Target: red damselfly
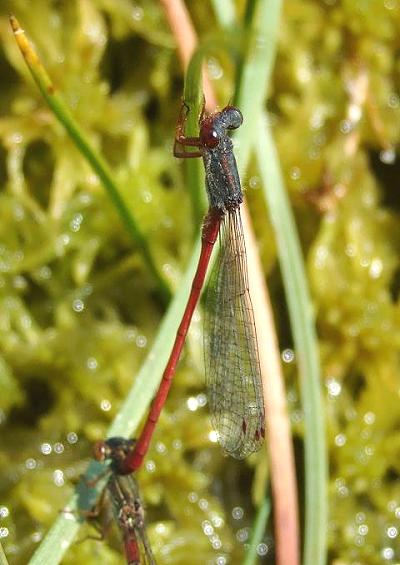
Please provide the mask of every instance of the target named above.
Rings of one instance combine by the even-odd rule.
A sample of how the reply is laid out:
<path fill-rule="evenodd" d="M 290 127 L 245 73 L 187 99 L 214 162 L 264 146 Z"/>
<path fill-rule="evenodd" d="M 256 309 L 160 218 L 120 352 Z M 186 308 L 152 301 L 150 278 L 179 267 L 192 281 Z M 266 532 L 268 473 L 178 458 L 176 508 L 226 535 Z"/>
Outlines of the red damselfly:
<path fill-rule="evenodd" d="M 189 299 L 178 331 L 171 355 L 145 425 L 132 454 L 124 460 L 121 472 L 129 473 L 139 468 L 147 451 L 158 418 L 167 396 L 185 340 L 194 309 L 199 299 L 214 244 L 219 234 L 220 244 L 219 257 L 211 275 L 210 285 L 206 294 L 205 336 L 204 340 L 206 376 L 212 420 L 222 447 L 228 454 L 240 459 L 257 450 L 263 441 L 265 426 L 264 407 L 255 323 L 248 287 L 247 261 L 240 209 L 243 198 L 232 142 L 227 132 L 237 128 L 242 124 L 242 115 L 238 107 L 228 106 L 219 112 L 208 114 L 202 113 L 199 121 L 200 137 L 186 137 L 184 131 L 188 107 L 183 104 L 176 131 L 174 155 L 181 158 L 202 157 L 204 162 L 209 209 L 203 223 L 201 252 Z"/>
<path fill-rule="evenodd" d="M 109 476 L 103 496 L 102 507 L 106 504 L 107 498 L 117 522 L 122 536 L 126 560 L 129 565 L 137 565 L 141 564 L 150 565 L 156 564 L 146 532 L 143 506 L 140 497 L 137 483 L 132 474 L 128 475 L 120 475 L 119 470 L 124 459 L 133 452 L 135 441 L 122 438 L 116 437 L 95 443 L 95 458 L 99 461 L 110 461 Z"/>

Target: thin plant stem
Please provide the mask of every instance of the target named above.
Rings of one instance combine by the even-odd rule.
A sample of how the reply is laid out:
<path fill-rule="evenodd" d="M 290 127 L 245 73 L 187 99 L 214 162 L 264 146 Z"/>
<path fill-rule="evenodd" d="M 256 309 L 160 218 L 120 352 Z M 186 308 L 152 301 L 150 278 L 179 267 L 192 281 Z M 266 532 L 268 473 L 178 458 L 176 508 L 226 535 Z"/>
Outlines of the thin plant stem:
<path fill-rule="evenodd" d="M 10 15 L 10 23 L 18 45 L 32 76 L 44 99 L 56 117 L 63 126 L 80 151 L 83 157 L 87 160 L 102 183 L 107 193 L 111 199 L 125 227 L 142 254 L 143 259 L 149 271 L 157 284 L 159 292 L 165 303 L 172 297 L 170 291 L 155 262 L 150 251 L 147 241 L 140 230 L 132 213 L 126 205 L 114 180 L 111 170 L 104 159 L 90 144 L 87 137 L 78 125 L 64 102 L 57 92 L 49 76 L 15 16 Z"/>
<path fill-rule="evenodd" d="M 283 280 L 289 311 L 299 370 L 305 432 L 304 440 L 305 460 L 305 513 L 303 565 L 322 565 L 326 562 L 328 507 L 328 469 L 325 430 L 324 408 L 322 399 L 319 356 L 312 303 L 309 293 L 303 258 L 295 224 L 288 197 L 285 190 L 277 152 L 269 128 L 266 115 L 262 115 L 258 125 L 256 154 L 266 200 L 267 199 L 276 235 Z"/>
<path fill-rule="evenodd" d="M 241 565 L 253 565 L 256 563 L 259 556 L 257 549 L 263 538 L 266 528 L 271 509 L 271 504 L 269 496 L 263 500 L 258 509 L 256 517 L 253 524 L 253 532 L 249 542 L 249 547 L 246 553 L 246 556 Z"/>
<path fill-rule="evenodd" d="M 0 544 L 0 565 L 8 565 L 8 561 L 5 554 L 1 542 Z"/>
<path fill-rule="evenodd" d="M 277 553 L 280 559 L 278 563 L 295 565 L 299 564 L 299 533 L 294 459 L 284 390 L 279 351 L 271 308 L 259 259 L 256 250 L 256 243 L 251 229 L 248 214 L 244 210 L 243 221 L 246 237 L 250 278 L 250 290 L 253 302 L 260 347 L 260 359 L 262 368 L 264 392 L 268 417 L 267 431 L 272 464 L 276 513 Z M 240 149 L 238 153 L 239 170 L 245 171 L 250 156 L 251 144 L 246 151 L 240 150 L 245 144 L 257 119 L 257 111 L 261 113 L 274 58 L 280 9 L 280 0 L 261 5 L 255 1 L 247 11 L 247 19 L 252 25 L 256 16 L 261 16 L 257 9 L 262 9 L 262 18 L 257 35 L 249 40 L 249 47 L 241 66 L 235 99 L 244 111 L 244 131 L 238 130 L 236 138 Z M 190 61 L 185 82 L 185 96 L 195 107 L 198 96 L 202 62 L 204 56 L 213 46 L 202 45 L 194 54 Z M 185 28 L 192 25 L 184 20 L 188 12 L 179 21 L 174 23 L 173 30 L 180 30 L 176 37 L 181 53 L 185 48 L 189 53 L 194 45 L 185 46 Z M 253 98 L 247 102 L 249 95 L 245 82 L 247 76 L 256 77 L 260 70 L 261 62 L 264 66 L 258 77 L 258 84 L 253 80 L 252 85 L 256 91 L 256 106 Z M 265 49 L 254 53 L 254 45 L 261 39 L 265 40 L 265 35 L 269 35 Z M 162 4 L 178 4 L 177 0 L 171 0 Z M 228 39 L 224 44 L 229 45 Z"/>
<path fill-rule="evenodd" d="M 160 326 L 151 348 L 144 362 L 126 399 L 108 430 L 107 437 L 119 436 L 128 437 L 133 435 L 146 412 L 158 386 L 174 340 L 176 330 L 183 313 L 200 252 L 200 237 L 192 249 L 193 251 L 188 266 L 183 275 L 180 287 L 170 304 Z M 81 525 L 84 521 L 82 511 L 93 509 L 105 482 L 98 482 L 95 488 L 90 488 L 90 482 L 104 472 L 104 466 L 96 462 L 92 461 L 73 495 L 66 505 L 68 512 L 61 512 L 31 559 L 29 565 L 57 565 L 76 536 Z"/>

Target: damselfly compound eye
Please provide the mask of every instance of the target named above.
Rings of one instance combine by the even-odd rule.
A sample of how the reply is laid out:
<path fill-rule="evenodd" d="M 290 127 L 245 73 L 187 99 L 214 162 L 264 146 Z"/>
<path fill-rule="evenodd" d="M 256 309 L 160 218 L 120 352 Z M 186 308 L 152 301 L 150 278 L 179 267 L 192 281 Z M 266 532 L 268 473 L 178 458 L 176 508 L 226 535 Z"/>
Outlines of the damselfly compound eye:
<path fill-rule="evenodd" d="M 210 148 L 214 148 L 219 144 L 220 139 L 217 133 L 213 127 L 209 123 L 203 124 L 200 134 L 200 138 L 203 145 Z"/>
<path fill-rule="evenodd" d="M 223 111 L 222 109 L 221 115 L 224 119 L 225 125 L 228 129 L 236 129 L 241 126 L 243 122 L 243 118 L 242 114 L 239 109 L 233 106 L 227 106 Z"/>
<path fill-rule="evenodd" d="M 100 462 L 105 460 L 106 456 L 106 449 L 105 442 L 103 441 L 97 441 L 95 444 L 93 449 L 94 453 L 94 458 L 98 461 Z"/>

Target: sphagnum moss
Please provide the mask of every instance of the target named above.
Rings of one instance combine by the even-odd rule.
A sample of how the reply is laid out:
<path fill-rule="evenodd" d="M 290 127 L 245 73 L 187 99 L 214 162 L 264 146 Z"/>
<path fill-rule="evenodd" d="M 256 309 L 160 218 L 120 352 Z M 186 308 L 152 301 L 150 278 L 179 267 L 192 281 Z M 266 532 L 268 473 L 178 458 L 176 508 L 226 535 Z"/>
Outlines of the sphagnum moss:
<path fill-rule="evenodd" d="M 398 412 L 399 337 L 398 276 L 399 233 L 393 148 L 400 138 L 400 100 L 396 87 L 398 71 L 395 55 L 399 10 L 395 2 L 344 3 L 291 0 L 285 3 L 278 56 L 268 106 L 284 172 L 293 200 L 306 255 L 317 317 L 326 392 L 330 457 L 330 560 L 376 564 L 399 558 L 400 499 L 397 428 Z M 0 153 L 0 328 L 2 436 L 1 485 L 3 511 L 2 525 L 10 531 L 4 545 L 12 563 L 25 563 L 43 532 L 57 515 L 90 453 L 90 442 L 102 436 L 150 346 L 162 313 L 147 270 L 94 175 L 53 117 L 29 79 L 2 14 Z M 181 92 L 172 39 L 157 4 L 149 1 L 133 7 L 121 0 L 101 8 L 94 1 L 72 2 L 57 9 L 44 0 L 32 4 L 24 0 L 8 3 L 35 41 L 55 84 L 78 120 L 111 163 L 122 190 L 172 288 L 189 251 L 190 205 L 179 167 L 170 156 L 171 138 Z M 193 335 L 140 480 L 149 515 L 150 533 L 159 562 L 187 563 L 188 554 L 202 563 L 222 552 L 238 563 L 241 552 L 233 533 L 249 522 L 231 522 L 227 517 L 233 506 L 247 506 L 241 494 L 237 465 L 223 461 L 215 448 L 210 449 L 206 410 L 188 411 L 186 400 L 202 391 L 202 367 L 197 338 Z M 118 542 L 99 544 L 89 541 L 71 547 L 64 563 L 121 562 Z M 366 73 L 367 83 L 364 100 L 352 99 L 351 83 L 362 73 Z M 267 257 L 276 252 L 262 223 L 256 219 Z M 208 521 L 223 546 L 214 550 L 206 534 Z M 199 33 L 211 26 L 198 15 Z M 286 330 L 282 329 L 282 346 L 291 345 Z M 229 493 L 220 480 L 222 471 L 229 480 Z M 321 204 L 321 195 L 333 194 Z"/>

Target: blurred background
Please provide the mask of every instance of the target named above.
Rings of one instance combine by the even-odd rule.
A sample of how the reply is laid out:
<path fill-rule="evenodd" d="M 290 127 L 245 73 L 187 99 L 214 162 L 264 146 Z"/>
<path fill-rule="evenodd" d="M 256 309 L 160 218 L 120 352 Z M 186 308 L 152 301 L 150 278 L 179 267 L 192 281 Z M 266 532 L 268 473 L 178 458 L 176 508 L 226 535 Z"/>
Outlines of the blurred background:
<path fill-rule="evenodd" d="M 92 143 L 108 160 L 125 203 L 132 211 L 172 295 L 176 292 L 192 249 L 195 227 L 182 164 L 172 157 L 173 135 L 183 89 L 183 74 L 177 58 L 176 44 L 160 4 L 154 0 L 34 0 L 1 0 L 0 15 L 0 537 L 11 564 L 25 564 L 72 493 L 78 477 L 86 469 L 94 441 L 104 437 L 150 348 L 166 307 L 139 250 L 127 232 L 98 179 L 48 107 L 33 82 L 9 28 L 8 13 L 13 11 L 35 46 L 59 93 Z M 400 137 L 400 4 L 399 0 L 285 0 L 279 30 L 278 51 L 266 105 L 301 240 L 316 315 L 321 361 L 330 467 L 329 486 L 329 562 L 335 565 L 397 563 L 400 559 L 400 380 L 399 161 L 395 154 Z M 158 563 L 240 563 L 253 526 L 254 508 L 268 488 L 268 472 L 264 450 L 241 463 L 224 457 L 212 439 L 204 388 L 201 313 L 195 315 L 183 358 L 139 481 L 146 507 L 149 533 Z M 302 442 L 303 418 L 298 390 L 296 362 L 286 309 L 276 249 L 255 163 L 251 164 L 243 180 L 276 319 L 296 451 L 300 496 L 303 482 Z M 124 563 L 117 535 L 102 542 L 88 540 L 71 546 L 62 563 Z M 231 100 L 234 71 L 224 56 L 208 58 L 207 67 L 222 107 Z M 219 30 L 218 19 L 209 2 L 186 2 L 200 39 Z M 271 523 L 258 548 L 260 563 L 275 563 Z M 239 20 L 245 4 L 239 0 L 236 5 Z M 86 525 L 78 537 L 94 534 Z"/>

